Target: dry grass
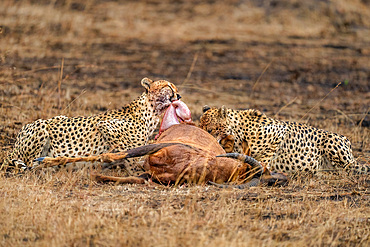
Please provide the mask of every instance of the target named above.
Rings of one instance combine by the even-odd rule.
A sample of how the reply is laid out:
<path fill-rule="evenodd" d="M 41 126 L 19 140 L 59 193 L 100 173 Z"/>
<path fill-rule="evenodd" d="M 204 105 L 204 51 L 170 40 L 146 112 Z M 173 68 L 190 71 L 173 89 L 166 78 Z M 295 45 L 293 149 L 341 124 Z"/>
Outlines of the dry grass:
<path fill-rule="evenodd" d="M 32 176 L 1 180 L 1 228 L 3 246 L 26 245 L 54 246 L 67 245 L 100 245 L 105 246 L 120 245 L 171 246 L 207 246 L 212 245 L 243 246 L 247 244 L 272 246 L 279 245 L 365 245 L 369 243 L 369 201 L 368 180 L 344 177 L 339 180 L 326 180 L 294 181 L 286 188 L 254 188 L 247 191 L 237 190 L 220 190 L 213 187 L 189 187 L 171 188 L 159 186 L 129 186 L 97 185 L 86 179 L 83 173 L 73 173 L 60 172 L 41 178 Z"/>
<path fill-rule="evenodd" d="M 0 2 L 0 147 L 0 163 L 8 153 L 21 126 L 37 119 L 63 114 L 68 116 L 89 115 L 120 107 L 142 93 L 138 82 L 144 77 L 165 78 L 179 85 L 184 100 L 192 111 L 194 119 L 199 119 L 203 105 L 218 106 L 224 105 L 234 108 L 256 108 L 280 119 L 304 122 L 345 135 L 352 141 L 355 157 L 362 163 L 369 163 L 370 155 L 369 107 L 370 103 L 369 69 L 370 13 L 367 1 L 310 1 L 306 3 L 294 0 L 274 1 L 232 1 L 226 4 L 222 2 L 187 1 L 177 2 L 153 0 L 146 3 L 139 1 L 62 1 L 24 1 L 6 0 Z M 356 177 L 340 175 L 296 178 L 291 184 L 282 188 L 259 187 L 244 191 L 192 186 L 176 187 L 131 185 L 120 186 L 96 184 L 90 181 L 87 170 L 77 172 L 46 173 L 42 176 L 31 174 L 21 177 L 0 177 L 0 246 L 122 245 L 139 246 L 244 246 L 248 244 L 271 246 L 368 246 L 370 242 L 370 215 L 369 176 Z M 331 92 L 340 81 L 340 86 Z"/>

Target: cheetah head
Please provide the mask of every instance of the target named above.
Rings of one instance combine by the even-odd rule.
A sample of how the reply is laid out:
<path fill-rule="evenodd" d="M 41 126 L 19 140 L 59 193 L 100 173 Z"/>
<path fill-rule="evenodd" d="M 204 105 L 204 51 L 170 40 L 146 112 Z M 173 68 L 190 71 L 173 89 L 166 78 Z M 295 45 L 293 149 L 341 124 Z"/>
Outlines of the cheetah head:
<path fill-rule="evenodd" d="M 203 106 L 203 114 L 200 120 L 200 127 L 216 138 L 216 139 L 226 151 L 233 148 L 234 140 L 233 134 L 230 128 L 229 121 L 227 114 L 227 110 L 224 106 L 220 108 L 211 108 L 207 106 Z"/>
<path fill-rule="evenodd" d="M 182 97 L 178 94 L 178 90 L 175 85 L 165 80 L 152 81 L 148 78 L 144 78 L 141 82 L 142 86 L 146 89 L 147 96 L 150 104 L 154 109 L 156 115 L 162 115 L 165 111 L 171 104 L 173 102 L 180 99 Z"/>

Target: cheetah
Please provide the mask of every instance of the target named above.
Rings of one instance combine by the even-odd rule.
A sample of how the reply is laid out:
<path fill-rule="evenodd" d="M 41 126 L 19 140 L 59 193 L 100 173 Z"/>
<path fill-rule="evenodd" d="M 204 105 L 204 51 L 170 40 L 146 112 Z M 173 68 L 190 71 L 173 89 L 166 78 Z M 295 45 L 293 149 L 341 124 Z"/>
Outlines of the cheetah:
<path fill-rule="evenodd" d="M 200 127 L 215 137 L 224 148 L 226 152 L 244 153 L 267 165 L 270 169 L 291 174 L 302 171 L 314 174 L 323 169 L 328 167 L 336 169 L 340 168 L 358 174 L 367 174 L 370 170 L 369 165 L 361 165 L 356 162 L 353 156 L 350 141 L 344 136 L 300 123 L 280 121 L 268 117 L 256 109 L 238 110 L 228 109 L 224 107 L 218 108 L 211 108 L 205 105 L 200 121 Z"/>
<path fill-rule="evenodd" d="M 37 166 L 38 162 L 34 159 L 43 156 L 56 157 L 61 156 L 72 157 L 76 157 L 101 154 L 110 151 L 123 151 L 147 144 L 150 137 L 155 130 L 160 120 L 161 116 L 172 102 L 181 98 L 175 85 L 165 80 L 152 81 L 148 78 L 141 79 L 141 85 L 145 88 L 145 92 L 138 98 L 120 109 L 110 110 L 104 113 L 92 116 L 69 117 L 63 116 L 59 116 L 44 120 L 40 119 L 23 127 L 17 136 L 14 148 L 1 167 L 2 170 L 19 170 Z M 124 168 L 128 175 L 136 175 L 144 170 L 139 166 L 132 164 L 128 161 Z"/>

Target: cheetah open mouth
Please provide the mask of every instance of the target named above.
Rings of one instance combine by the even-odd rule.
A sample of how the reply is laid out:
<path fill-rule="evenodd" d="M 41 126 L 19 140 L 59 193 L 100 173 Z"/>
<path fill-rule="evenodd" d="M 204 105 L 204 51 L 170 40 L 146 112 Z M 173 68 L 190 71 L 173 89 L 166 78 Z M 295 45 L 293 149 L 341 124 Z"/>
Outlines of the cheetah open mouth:
<path fill-rule="evenodd" d="M 180 100 L 176 100 L 171 103 L 168 107 L 165 113 L 160 126 L 159 133 L 156 137 L 155 139 L 157 139 L 162 132 L 163 132 L 172 126 L 176 124 L 180 124 L 180 122 L 190 123 L 192 122 L 191 118 L 191 114 L 190 110 L 185 103 Z"/>

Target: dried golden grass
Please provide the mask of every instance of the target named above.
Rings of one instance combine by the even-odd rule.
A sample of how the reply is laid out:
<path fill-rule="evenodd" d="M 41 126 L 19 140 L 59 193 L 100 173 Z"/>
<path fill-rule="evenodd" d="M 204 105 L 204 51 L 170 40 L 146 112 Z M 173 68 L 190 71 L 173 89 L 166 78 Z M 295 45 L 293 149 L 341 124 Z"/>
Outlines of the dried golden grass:
<path fill-rule="evenodd" d="M 261 187 L 248 190 L 222 190 L 207 186 L 201 187 L 196 186 L 175 188 L 127 185 L 123 186 L 97 185 L 88 180 L 82 172 L 70 173 L 61 171 L 51 175 L 44 176 L 40 179 L 34 176 L 18 178 L 2 179 L 0 183 L 2 200 L 0 204 L 2 225 L 0 229 L 3 245 L 70 245 L 93 245 L 110 246 L 114 245 L 179 246 L 203 246 L 211 244 L 234 246 L 242 246 L 246 244 L 261 245 L 346 245 L 366 245 L 369 240 L 369 199 L 368 183 L 363 179 L 347 178 L 337 181 L 327 180 L 295 181 L 287 187 L 279 188 L 267 188 Z M 343 183 L 347 188 L 343 189 Z"/>
<path fill-rule="evenodd" d="M 0 38 L 0 163 L 10 150 L 20 126 L 40 118 L 48 118 L 62 114 L 70 116 L 89 115 L 120 107 L 136 97 L 142 90 L 137 88 L 142 77 L 149 76 L 167 79 L 181 85 L 181 93 L 196 119 L 200 116 L 203 105 L 217 106 L 226 105 L 233 108 L 257 108 L 272 116 L 277 113 L 279 119 L 297 121 L 314 107 L 303 120 L 312 125 L 348 136 L 352 140 L 355 156 L 363 164 L 370 160 L 370 130 L 359 123 L 368 123 L 368 69 L 369 13 L 364 1 L 299 2 L 291 0 L 279 1 L 280 6 L 273 8 L 268 5 L 258 6 L 252 2 L 241 4 L 237 1 L 227 4 L 220 1 L 213 4 L 194 1 L 185 1 L 179 5 L 164 1 L 118 3 L 102 1 L 41 1 L 46 4 L 7 0 L 0 2 L 2 32 Z M 7 246 L 112 246 L 119 245 L 142 246 L 256 246 L 368 246 L 370 233 L 369 176 L 323 175 L 311 178 L 297 176 L 288 186 L 280 188 L 259 187 L 248 190 L 224 190 L 209 186 L 185 186 L 177 187 L 130 185 L 118 186 L 96 184 L 89 179 L 89 169 L 76 172 L 60 171 L 55 173 L 31 174 L 21 177 L 0 177 L 0 246 Z M 334 85 L 346 79 L 350 80 L 349 86 L 342 85 L 321 101 Z M 76 2 L 85 6 L 83 10 L 72 9 Z M 342 45 L 348 48 L 330 48 L 324 46 Z M 64 57 L 63 73 L 61 78 L 61 64 Z M 253 97 L 249 97 L 255 84 Z M 115 170 L 111 175 L 120 175 Z"/>

